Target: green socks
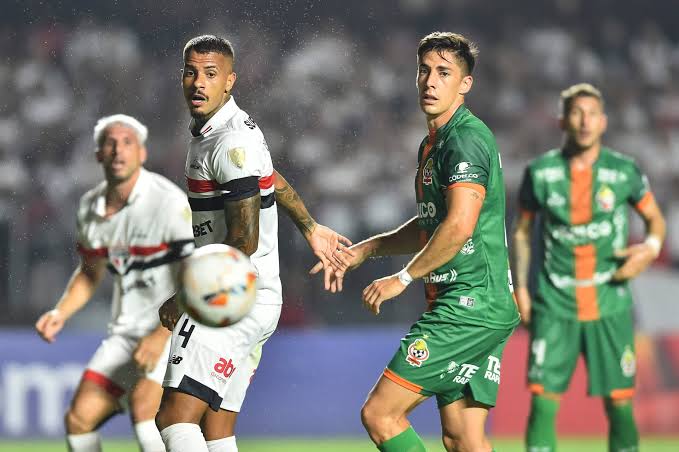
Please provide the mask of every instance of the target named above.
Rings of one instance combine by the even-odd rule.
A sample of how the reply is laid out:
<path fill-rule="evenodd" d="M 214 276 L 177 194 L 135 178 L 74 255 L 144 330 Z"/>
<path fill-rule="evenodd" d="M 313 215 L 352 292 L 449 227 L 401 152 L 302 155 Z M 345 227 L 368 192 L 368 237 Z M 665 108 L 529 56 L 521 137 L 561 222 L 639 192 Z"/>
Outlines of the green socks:
<path fill-rule="evenodd" d="M 406 430 L 394 437 L 382 443 L 382 444 L 376 447 L 382 452 L 427 452 L 424 444 L 419 436 L 410 425 Z"/>
<path fill-rule="evenodd" d="M 609 421 L 609 452 L 637 452 L 639 449 L 639 437 L 633 414 L 633 406 L 631 402 L 624 405 L 615 405 L 607 400 L 605 404 L 607 414 Z"/>
<path fill-rule="evenodd" d="M 531 409 L 526 436 L 526 448 L 528 452 L 552 452 L 556 450 L 556 433 L 555 420 L 559 405 L 558 401 L 539 396 L 535 394 L 532 398 Z"/>

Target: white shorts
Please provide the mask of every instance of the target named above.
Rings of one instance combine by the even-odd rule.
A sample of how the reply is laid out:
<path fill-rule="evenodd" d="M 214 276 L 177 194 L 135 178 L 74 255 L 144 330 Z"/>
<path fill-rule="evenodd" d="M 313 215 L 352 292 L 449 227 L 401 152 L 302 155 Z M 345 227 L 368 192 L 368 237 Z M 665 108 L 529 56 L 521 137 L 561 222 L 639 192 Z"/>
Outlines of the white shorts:
<path fill-rule="evenodd" d="M 114 334 L 104 339 L 90 360 L 83 375 L 83 379 L 92 381 L 102 387 L 117 399 L 131 391 L 140 378 L 146 378 L 161 384 L 163 379 L 170 347 L 170 338 L 168 338 L 163 351 L 153 370 L 149 372 L 145 372 L 139 369 L 134 360 L 133 356 L 140 339 L 118 334 Z"/>
<path fill-rule="evenodd" d="M 184 393 L 192 395 L 204 401 L 215 411 L 222 409 L 236 412 L 240 411 L 249 384 L 259 364 L 264 343 L 274 332 L 278 322 L 281 310 L 281 305 L 255 304 L 251 312 L 244 318 L 235 324 L 224 328 L 213 328 L 202 325 L 192 320 L 187 314 L 183 314 L 175 326 L 172 337 L 172 344 L 163 386 L 174 388 Z"/>

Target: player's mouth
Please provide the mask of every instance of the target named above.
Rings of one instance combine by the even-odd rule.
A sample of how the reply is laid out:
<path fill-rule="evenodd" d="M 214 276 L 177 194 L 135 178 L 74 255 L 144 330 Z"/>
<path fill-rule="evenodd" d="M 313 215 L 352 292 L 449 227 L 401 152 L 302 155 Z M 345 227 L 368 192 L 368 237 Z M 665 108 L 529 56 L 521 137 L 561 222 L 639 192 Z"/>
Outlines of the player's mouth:
<path fill-rule="evenodd" d="M 432 104 L 436 103 L 437 100 L 438 102 L 438 98 L 432 95 L 427 94 L 423 94 L 421 97 L 421 102 L 424 104 Z"/>
<path fill-rule="evenodd" d="M 202 94 L 198 93 L 194 93 L 191 97 L 191 105 L 195 107 L 199 107 L 205 104 L 208 100 L 206 96 Z"/>
<path fill-rule="evenodd" d="M 125 162 L 120 160 L 114 160 L 111 164 L 111 169 L 116 170 L 120 170 L 125 168 Z"/>

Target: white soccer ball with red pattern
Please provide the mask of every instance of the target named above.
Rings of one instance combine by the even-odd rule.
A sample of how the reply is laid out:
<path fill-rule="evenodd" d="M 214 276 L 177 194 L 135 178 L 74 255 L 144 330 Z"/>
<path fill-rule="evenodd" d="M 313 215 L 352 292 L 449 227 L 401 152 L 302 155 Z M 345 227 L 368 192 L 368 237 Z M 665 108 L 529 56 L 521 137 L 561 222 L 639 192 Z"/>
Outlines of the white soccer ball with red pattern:
<path fill-rule="evenodd" d="M 239 321 L 249 313 L 254 305 L 256 294 L 256 270 L 247 256 L 233 247 L 223 244 L 211 244 L 197 249 L 192 255 L 183 261 L 180 273 L 180 289 L 177 299 L 185 312 L 196 321 L 207 326 L 222 327 L 231 325 Z"/>

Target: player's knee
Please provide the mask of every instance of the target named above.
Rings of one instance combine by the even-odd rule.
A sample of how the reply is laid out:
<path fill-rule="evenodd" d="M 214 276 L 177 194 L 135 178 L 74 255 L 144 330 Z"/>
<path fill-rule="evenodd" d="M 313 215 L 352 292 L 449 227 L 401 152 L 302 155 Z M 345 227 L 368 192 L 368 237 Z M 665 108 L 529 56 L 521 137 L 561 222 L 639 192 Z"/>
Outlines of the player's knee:
<path fill-rule="evenodd" d="M 492 452 L 492 445 L 484 435 L 480 437 L 470 436 L 465 436 L 458 439 L 455 443 L 455 449 L 446 449 L 458 452 Z"/>
<path fill-rule="evenodd" d="M 361 410 L 361 420 L 366 430 L 371 433 L 379 433 L 385 431 L 394 420 L 392 419 L 380 410 L 372 403 L 368 401 L 363 406 Z"/>
<path fill-rule="evenodd" d="M 96 430 L 97 423 L 96 420 L 92 419 L 84 413 L 82 413 L 70 408 L 66 413 L 64 417 L 65 429 L 68 434 L 82 434 L 91 432 Z"/>
<path fill-rule="evenodd" d="M 456 435 L 452 434 L 448 432 L 443 432 L 442 440 L 444 447 L 447 452 L 461 452 L 460 445 L 460 437 Z"/>

